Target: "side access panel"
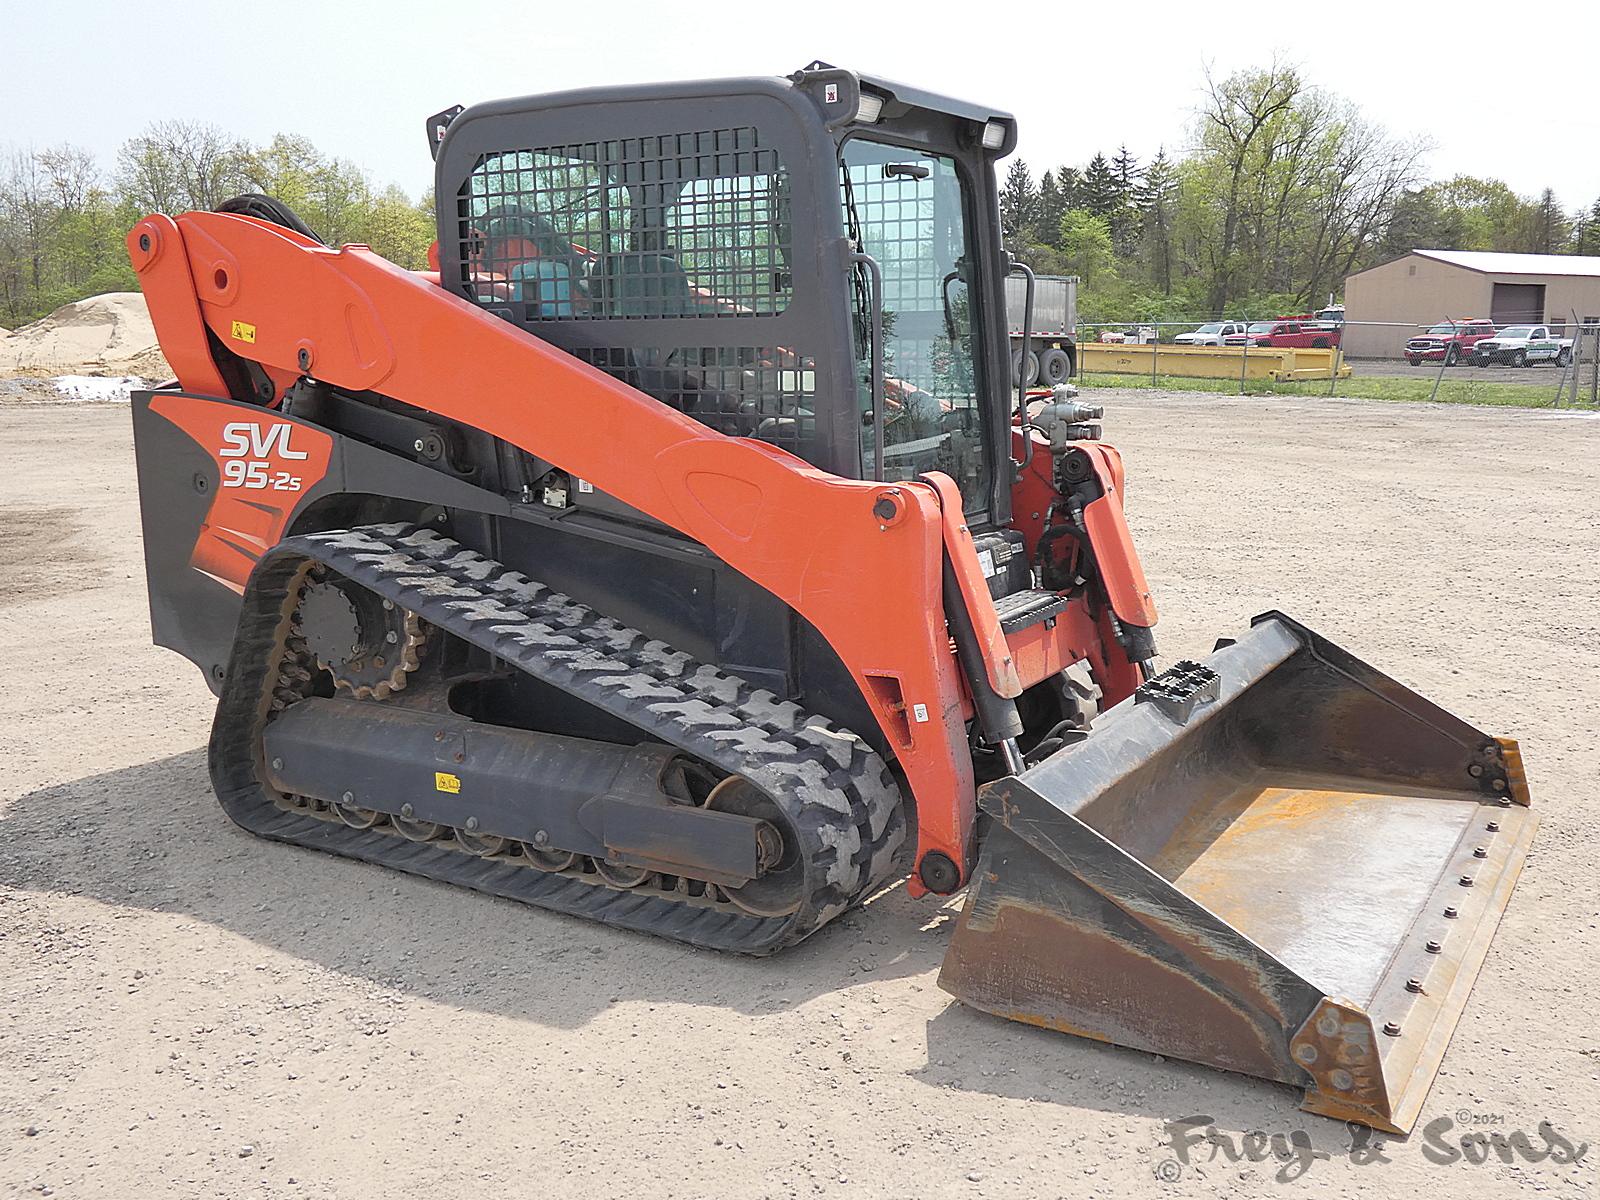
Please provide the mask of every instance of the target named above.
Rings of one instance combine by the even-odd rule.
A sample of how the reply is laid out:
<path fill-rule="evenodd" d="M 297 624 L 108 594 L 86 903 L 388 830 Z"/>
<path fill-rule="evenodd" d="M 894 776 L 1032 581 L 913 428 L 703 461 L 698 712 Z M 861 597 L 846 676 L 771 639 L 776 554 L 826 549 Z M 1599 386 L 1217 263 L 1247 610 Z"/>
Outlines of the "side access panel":
<path fill-rule="evenodd" d="M 203 671 L 213 692 L 220 688 L 237 628 L 240 597 L 256 562 L 296 526 L 296 522 L 319 502 L 342 493 L 372 494 L 423 505 L 446 505 L 493 514 L 509 511 L 502 498 L 306 422 L 258 405 L 176 392 L 135 392 L 131 403 L 153 641 L 184 655 Z"/>

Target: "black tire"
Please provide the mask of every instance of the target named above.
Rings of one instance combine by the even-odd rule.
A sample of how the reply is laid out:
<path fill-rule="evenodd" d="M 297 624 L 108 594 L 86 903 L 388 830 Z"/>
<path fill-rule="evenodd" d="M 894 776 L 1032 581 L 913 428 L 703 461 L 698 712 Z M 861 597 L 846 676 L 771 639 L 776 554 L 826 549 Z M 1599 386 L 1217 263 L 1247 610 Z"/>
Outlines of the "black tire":
<path fill-rule="evenodd" d="M 1031 388 L 1037 383 L 1039 375 L 1039 355 L 1032 350 L 1028 351 L 1026 369 L 1024 369 L 1022 350 L 1019 348 L 1012 353 L 1012 381 L 1015 386 L 1019 381 L 1019 374 L 1022 375 L 1021 382 L 1023 386 Z"/>
<path fill-rule="evenodd" d="M 1444 360 L 1445 366 L 1448 367 L 1457 365 L 1460 356 L 1458 346 L 1452 345 L 1446 349 Z"/>
<path fill-rule="evenodd" d="M 1049 348 L 1040 356 L 1038 374 L 1040 383 L 1047 388 L 1066 382 L 1071 377 L 1071 359 L 1065 351 L 1056 347 Z"/>
<path fill-rule="evenodd" d="M 1571 349 L 1564 347 L 1559 350 L 1555 361 L 1557 366 L 1564 368 L 1570 365 L 1571 361 Z"/>
<path fill-rule="evenodd" d="M 1407 356 L 1406 361 L 1409 366 L 1416 367 L 1420 365 L 1423 360 L 1419 357 L 1415 357 Z"/>
<path fill-rule="evenodd" d="M 1514 367 L 1521 368 L 1526 367 L 1528 363 L 1527 355 L 1525 350 L 1519 349 L 1512 354 L 1510 365 Z"/>

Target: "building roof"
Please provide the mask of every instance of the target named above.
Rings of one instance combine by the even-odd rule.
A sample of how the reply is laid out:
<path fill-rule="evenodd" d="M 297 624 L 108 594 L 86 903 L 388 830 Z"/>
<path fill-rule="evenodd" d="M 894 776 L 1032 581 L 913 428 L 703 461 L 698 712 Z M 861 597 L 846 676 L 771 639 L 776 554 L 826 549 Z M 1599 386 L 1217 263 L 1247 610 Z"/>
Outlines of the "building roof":
<path fill-rule="evenodd" d="M 1600 256 L 1590 256 L 1421 249 L 1414 249 L 1413 254 L 1482 273 L 1515 275 L 1600 276 Z"/>

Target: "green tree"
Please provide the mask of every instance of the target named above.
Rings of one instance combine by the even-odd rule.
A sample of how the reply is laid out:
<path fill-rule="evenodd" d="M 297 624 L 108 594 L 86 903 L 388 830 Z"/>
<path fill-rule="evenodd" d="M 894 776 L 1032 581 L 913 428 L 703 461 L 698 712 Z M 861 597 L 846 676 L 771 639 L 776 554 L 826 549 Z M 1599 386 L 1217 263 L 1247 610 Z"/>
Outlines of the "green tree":
<path fill-rule="evenodd" d="M 357 239 L 366 243 L 378 254 L 407 269 L 420 269 L 426 266 L 427 250 L 435 236 L 435 226 L 430 212 L 409 200 L 402 190 L 395 186 L 390 186 L 374 198 L 369 207 L 361 214 Z"/>
<path fill-rule="evenodd" d="M 1581 255 L 1600 256 L 1600 199 L 1597 199 L 1585 213 L 1581 215 L 1576 225 L 1573 243 L 1573 253 Z"/>
<path fill-rule="evenodd" d="M 1078 276 L 1083 290 L 1106 288 L 1117 283 L 1116 256 L 1109 223 L 1106 218 L 1083 209 L 1068 210 L 1062 221 L 1059 245 L 1066 272 Z"/>
<path fill-rule="evenodd" d="M 1573 224 L 1561 207 L 1552 189 L 1545 187 L 1536 205 L 1536 221 L 1534 230 L 1537 252 L 1546 254 L 1565 253 L 1569 249 L 1573 233 Z"/>
<path fill-rule="evenodd" d="M 1000 214 L 1003 235 L 1008 239 L 1016 239 L 1024 235 L 1033 225 L 1037 217 L 1038 195 L 1026 162 L 1018 158 L 1012 161 L 999 194 Z"/>
<path fill-rule="evenodd" d="M 1033 231 L 1034 241 L 1053 247 L 1059 242 L 1062 219 L 1070 207 L 1068 199 L 1059 186 L 1054 172 L 1047 170 L 1040 180 Z"/>
<path fill-rule="evenodd" d="M 1242 235 L 1250 231 L 1247 195 L 1261 186 L 1254 181 L 1273 167 L 1279 127 L 1305 86 L 1296 69 L 1274 63 L 1270 68 L 1237 73 L 1219 82 L 1206 75 L 1207 93 L 1200 113 L 1199 136 L 1201 151 L 1213 177 L 1210 181 L 1218 227 L 1207 254 L 1209 271 L 1208 310 L 1220 313 L 1236 292 L 1247 265 L 1241 252 Z"/>
<path fill-rule="evenodd" d="M 155 123 L 118 149 L 117 187 L 123 196 L 146 212 L 175 213 L 192 210 L 210 210 L 228 198 L 247 190 L 249 147 L 210 124 L 172 120 Z"/>
<path fill-rule="evenodd" d="M 414 203 L 395 187 L 374 191 L 363 172 L 351 163 L 325 156 L 306 138 L 280 134 L 263 146 L 252 146 L 209 125 L 159 121 L 120 147 L 109 179 L 89 152 L 66 144 L 35 151 L 0 147 L 0 326 L 17 327 L 71 301 L 102 292 L 137 289 L 139 283 L 128 261 L 124 240 L 127 231 L 141 216 L 154 211 L 178 214 L 191 209 L 210 208 L 241 192 L 262 192 L 282 200 L 330 243 L 363 241 L 404 267 L 422 267 L 435 230 L 432 193 Z"/>
<path fill-rule="evenodd" d="M 1096 153 L 1083 171 L 1077 190 L 1074 206 L 1110 222 L 1120 211 L 1125 201 L 1123 189 L 1111 165 L 1102 154 Z"/>
<path fill-rule="evenodd" d="M 1140 220 L 1144 254 L 1150 279 L 1167 296 L 1173 291 L 1173 232 L 1175 209 L 1179 194 L 1175 171 L 1163 148 L 1159 149 L 1146 168 L 1133 193 L 1133 204 Z"/>

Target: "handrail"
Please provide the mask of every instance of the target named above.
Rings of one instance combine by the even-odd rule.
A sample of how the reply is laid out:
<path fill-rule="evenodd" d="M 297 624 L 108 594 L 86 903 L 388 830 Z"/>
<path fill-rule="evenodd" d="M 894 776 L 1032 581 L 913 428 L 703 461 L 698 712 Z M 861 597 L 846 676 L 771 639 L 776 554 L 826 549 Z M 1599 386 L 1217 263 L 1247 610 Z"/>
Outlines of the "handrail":
<path fill-rule="evenodd" d="M 884 421 L 883 410 L 885 379 L 885 365 L 883 327 L 883 278 L 880 265 L 872 256 L 863 252 L 853 252 L 849 255 L 851 262 L 865 267 L 871 280 L 871 303 L 870 322 L 872 349 L 870 384 L 872 425 L 874 433 L 873 479 L 878 482 L 884 481 Z"/>

